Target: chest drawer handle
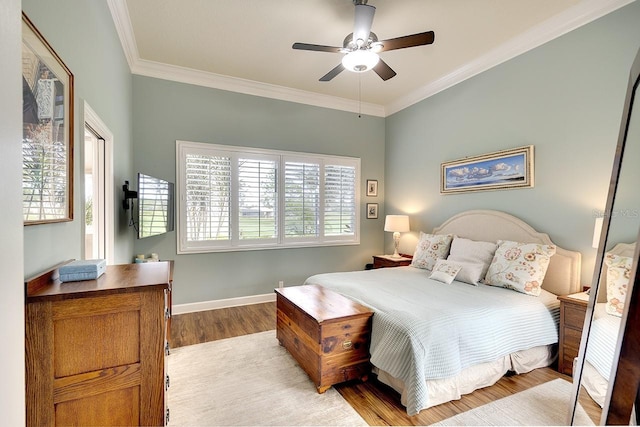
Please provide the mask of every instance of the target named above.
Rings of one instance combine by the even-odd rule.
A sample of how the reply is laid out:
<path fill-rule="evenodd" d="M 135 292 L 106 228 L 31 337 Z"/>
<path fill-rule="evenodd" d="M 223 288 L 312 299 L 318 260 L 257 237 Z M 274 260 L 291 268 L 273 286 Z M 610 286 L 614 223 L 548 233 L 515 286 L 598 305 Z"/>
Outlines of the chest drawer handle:
<path fill-rule="evenodd" d="M 352 342 L 351 340 L 347 340 L 342 343 L 342 348 L 346 350 L 351 349 L 352 347 Z"/>

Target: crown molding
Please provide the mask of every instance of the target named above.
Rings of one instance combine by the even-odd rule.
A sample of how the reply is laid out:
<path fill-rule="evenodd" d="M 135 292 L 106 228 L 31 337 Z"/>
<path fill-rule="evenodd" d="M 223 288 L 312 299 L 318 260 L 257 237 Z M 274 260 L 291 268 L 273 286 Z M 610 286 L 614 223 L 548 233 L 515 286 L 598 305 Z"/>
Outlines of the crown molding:
<path fill-rule="evenodd" d="M 489 69 L 537 47 L 633 2 L 636 0 L 585 0 L 501 45 L 479 58 L 460 67 L 429 84 L 385 106 L 371 103 L 362 103 L 353 100 L 238 78 L 140 59 L 125 0 L 107 0 L 111 14 L 131 71 L 135 74 L 257 96 L 270 98 L 321 107 L 381 117 L 387 117 Z"/>
<path fill-rule="evenodd" d="M 635 1 L 636 0 L 586 0 L 543 22 L 524 33 L 493 49 L 481 57 L 462 66 L 446 75 L 402 98 L 386 106 L 387 115 L 391 115 L 472 77 L 550 41 Z"/>
<path fill-rule="evenodd" d="M 130 70 L 134 67 L 136 62 L 140 59 L 130 17 L 125 0 L 106 0 L 118 35 L 129 66 Z"/>
<path fill-rule="evenodd" d="M 349 99 L 332 96 L 249 80 L 243 79 L 172 65 L 138 59 L 131 70 L 133 74 L 157 78 L 251 95 L 281 100 L 315 106 L 381 117 L 385 117 L 385 111 L 383 106 L 370 103 L 360 103 Z"/>

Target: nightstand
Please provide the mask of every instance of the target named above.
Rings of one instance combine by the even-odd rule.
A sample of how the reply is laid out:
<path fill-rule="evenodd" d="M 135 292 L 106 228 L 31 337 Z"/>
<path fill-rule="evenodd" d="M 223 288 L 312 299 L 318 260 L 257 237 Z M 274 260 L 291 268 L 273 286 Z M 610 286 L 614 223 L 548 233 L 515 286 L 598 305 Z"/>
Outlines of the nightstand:
<path fill-rule="evenodd" d="M 412 255 L 401 254 L 401 258 L 395 258 L 389 255 L 377 255 L 373 256 L 373 269 L 381 268 L 396 267 L 402 266 L 406 266 L 410 265 L 412 261 Z"/>
<path fill-rule="evenodd" d="M 589 296 L 586 292 L 582 292 L 564 296 L 558 296 L 560 303 L 559 348 L 558 367 L 558 371 L 563 374 L 572 375 L 574 358 L 578 355 L 583 327 Z"/>

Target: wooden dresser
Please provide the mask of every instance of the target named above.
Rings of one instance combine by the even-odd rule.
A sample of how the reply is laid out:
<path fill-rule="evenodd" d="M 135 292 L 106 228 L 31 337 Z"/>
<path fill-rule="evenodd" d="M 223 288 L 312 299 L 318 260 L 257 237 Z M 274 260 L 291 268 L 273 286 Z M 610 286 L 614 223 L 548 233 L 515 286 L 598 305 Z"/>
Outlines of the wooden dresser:
<path fill-rule="evenodd" d="M 26 282 L 25 332 L 26 358 L 26 426 L 81 425 L 140 425 L 151 426 L 164 425 L 168 417 L 165 401 L 165 388 L 169 386 L 165 354 L 168 349 L 166 342 L 166 324 L 169 314 L 167 305 L 170 289 L 170 262 L 107 266 L 106 272 L 96 280 L 61 283 L 57 278 L 57 267 Z"/>
<path fill-rule="evenodd" d="M 280 342 L 293 356 L 315 384 L 319 393 L 323 393 L 334 384 L 354 379 L 365 379 L 371 371 L 369 349 L 372 310 L 330 290 L 314 285 L 305 285 L 277 289 L 277 337 Z"/>
<path fill-rule="evenodd" d="M 558 371 L 563 374 L 572 375 L 574 358 L 578 355 L 586 311 L 589 295 L 583 291 L 579 293 L 557 297 L 560 301 L 559 351 L 558 364 Z"/>

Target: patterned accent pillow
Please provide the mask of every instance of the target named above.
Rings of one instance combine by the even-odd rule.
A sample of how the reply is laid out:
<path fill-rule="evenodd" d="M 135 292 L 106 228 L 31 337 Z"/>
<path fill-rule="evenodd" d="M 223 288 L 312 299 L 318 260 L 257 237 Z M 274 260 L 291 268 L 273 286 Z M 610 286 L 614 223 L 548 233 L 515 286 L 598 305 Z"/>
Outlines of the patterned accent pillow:
<path fill-rule="evenodd" d="M 452 283 L 456 276 L 462 268 L 462 266 L 454 262 L 449 261 L 441 259 L 438 259 L 429 277 L 432 279 L 448 284 Z"/>
<path fill-rule="evenodd" d="M 539 296 L 541 292 L 541 286 L 551 258 L 556 253 L 556 247 L 552 245 L 529 243 L 522 243 L 499 240 L 496 252 L 485 278 L 485 283 L 492 286 L 503 287 L 534 296 Z"/>
<path fill-rule="evenodd" d="M 605 257 L 605 263 L 607 267 L 607 296 L 606 313 L 616 316 L 621 317 L 624 308 L 632 263 L 632 258 L 623 256 L 615 255 L 607 253 Z"/>
<path fill-rule="evenodd" d="M 437 260 L 446 258 L 449 252 L 450 245 L 453 237 L 452 235 L 433 235 L 420 232 L 420 237 L 413 256 L 411 266 L 428 270 L 432 270 Z"/>

